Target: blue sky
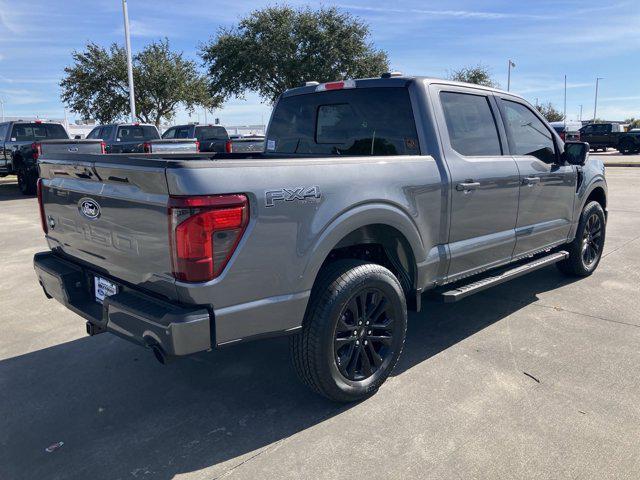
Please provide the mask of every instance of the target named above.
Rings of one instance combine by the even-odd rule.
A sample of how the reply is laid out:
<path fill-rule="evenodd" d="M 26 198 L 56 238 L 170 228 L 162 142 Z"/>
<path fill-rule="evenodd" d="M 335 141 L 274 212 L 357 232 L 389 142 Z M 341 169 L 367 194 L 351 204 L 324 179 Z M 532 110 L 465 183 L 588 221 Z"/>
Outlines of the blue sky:
<path fill-rule="evenodd" d="M 607 1 L 573 0 L 548 1 L 506 0 L 473 1 L 469 0 L 421 1 L 346 0 L 342 2 L 315 2 L 310 5 L 338 6 L 370 23 L 373 44 L 389 52 L 392 68 L 405 73 L 441 77 L 462 66 L 481 63 L 489 67 L 496 80 L 506 89 L 508 58 L 517 64 L 512 73 L 511 90 L 532 101 L 551 102 L 562 109 L 564 74 L 568 77 L 567 111 L 569 120 L 576 119 L 583 104 L 583 119 L 593 116 L 595 77 L 601 77 L 597 116 L 613 120 L 640 115 L 640 0 Z M 64 114 L 58 83 L 74 49 L 81 49 L 89 40 L 104 45 L 123 41 L 121 0 L 0 0 L 0 99 L 4 101 L 6 115 L 29 116 L 36 114 L 44 118 L 61 118 Z M 129 0 L 133 50 L 137 51 L 152 40 L 167 36 L 174 48 L 197 60 L 197 46 L 215 34 L 220 26 L 231 26 L 251 10 L 277 2 L 227 0 L 207 1 Z M 259 123 L 268 119 L 270 108 L 249 93 L 245 100 L 231 99 L 224 108 L 211 114 L 226 124 Z M 205 121 L 201 111 L 190 119 Z M 291 6 L 305 5 L 309 2 L 288 1 Z M 186 112 L 180 112 L 177 121 L 187 120 Z"/>

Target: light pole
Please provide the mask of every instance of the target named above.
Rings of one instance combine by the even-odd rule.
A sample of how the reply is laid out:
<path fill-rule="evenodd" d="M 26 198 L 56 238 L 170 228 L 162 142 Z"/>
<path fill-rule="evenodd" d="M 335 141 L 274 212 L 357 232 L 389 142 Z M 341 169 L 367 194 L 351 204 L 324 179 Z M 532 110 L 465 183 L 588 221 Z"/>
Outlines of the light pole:
<path fill-rule="evenodd" d="M 594 110 L 593 119 L 593 123 L 595 123 L 597 110 L 598 89 L 599 84 L 599 80 L 605 78 L 603 77 L 597 77 L 596 80 L 595 97 Z"/>
<path fill-rule="evenodd" d="M 127 62 L 127 66 L 129 90 L 129 99 L 131 114 L 131 121 L 136 122 L 136 114 L 135 99 L 133 75 L 132 64 L 131 46 L 130 42 L 129 21 L 128 15 L 127 0 L 122 0 L 124 21 L 125 43 Z"/>
<path fill-rule="evenodd" d="M 582 122 L 582 118 L 583 106 L 584 105 L 580 104 L 580 108 L 579 121 Z"/>
<path fill-rule="evenodd" d="M 564 108 L 563 112 L 564 118 L 564 124 L 566 128 L 566 109 L 567 101 L 566 103 L 567 95 L 567 77 L 565 73 L 564 78 Z"/>
<path fill-rule="evenodd" d="M 2 118 L 2 122 L 4 122 L 5 117 L 4 110 L 4 102 L 1 98 L 0 100 L 1 114 Z"/>
<path fill-rule="evenodd" d="M 510 58 L 508 61 L 508 78 L 507 91 L 510 91 L 510 84 L 511 70 L 512 66 L 514 69 L 516 65 L 515 64 Z"/>

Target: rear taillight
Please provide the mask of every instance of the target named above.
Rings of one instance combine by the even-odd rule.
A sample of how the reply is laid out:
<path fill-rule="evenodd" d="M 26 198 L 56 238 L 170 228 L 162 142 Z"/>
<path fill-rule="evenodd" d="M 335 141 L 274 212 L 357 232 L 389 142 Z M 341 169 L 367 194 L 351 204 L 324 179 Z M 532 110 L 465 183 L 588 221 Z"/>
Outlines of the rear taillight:
<path fill-rule="evenodd" d="M 232 153 L 233 151 L 232 141 L 231 140 L 227 140 L 225 143 L 225 152 L 228 153 Z"/>
<path fill-rule="evenodd" d="M 565 141 L 566 134 L 564 133 L 566 132 L 561 132 L 560 135 L 559 135 L 562 140 Z"/>
<path fill-rule="evenodd" d="M 101 142 L 100 144 L 101 148 L 101 152 L 102 154 L 106 154 L 106 142 L 102 141 Z"/>
<path fill-rule="evenodd" d="M 35 142 L 33 143 L 32 143 L 31 147 L 33 151 L 33 159 L 36 160 L 39 158 L 42 152 L 41 151 L 41 144 L 36 142 Z"/>
<path fill-rule="evenodd" d="M 245 194 L 184 197 L 169 197 L 169 221 L 173 276 L 180 281 L 189 282 L 204 282 L 216 278 L 224 269 L 235 250 L 246 228 L 249 217 L 249 206 Z"/>
<path fill-rule="evenodd" d="M 42 194 L 42 179 L 38 177 L 37 184 L 37 196 L 41 223 L 41 227 L 46 235 L 48 232 L 48 227 L 45 215 Z"/>
<path fill-rule="evenodd" d="M 200 152 L 200 143 L 197 139 L 195 142 L 196 150 L 196 152 Z"/>
<path fill-rule="evenodd" d="M 144 142 L 143 145 L 143 152 L 146 153 L 151 153 L 151 144 L 147 142 Z"/>

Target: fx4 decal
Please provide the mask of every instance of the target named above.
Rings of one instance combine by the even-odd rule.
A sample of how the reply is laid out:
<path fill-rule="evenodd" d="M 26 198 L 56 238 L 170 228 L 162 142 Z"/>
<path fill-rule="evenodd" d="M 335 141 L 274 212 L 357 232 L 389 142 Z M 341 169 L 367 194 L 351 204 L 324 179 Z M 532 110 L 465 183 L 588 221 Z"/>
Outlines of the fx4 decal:
<path fill-rule="evenodd" d="M 269 190 L 265 191 L 265 207 L 274 207 L 276 203 L 282 201 L 289 202 L 294 201 L 306 203 L 310 199 L 321 199 L 321 194 L 319 186 L 314 186 L 308 187 L 303 186 L 299 187 L 284 188 L 273 190 Z"/>

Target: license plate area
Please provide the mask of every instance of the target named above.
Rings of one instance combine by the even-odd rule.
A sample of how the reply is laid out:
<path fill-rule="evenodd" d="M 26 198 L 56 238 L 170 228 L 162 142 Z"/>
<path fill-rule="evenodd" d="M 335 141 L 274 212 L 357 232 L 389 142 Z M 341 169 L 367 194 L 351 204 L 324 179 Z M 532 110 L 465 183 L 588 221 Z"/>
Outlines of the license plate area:
<path fill-rule="evenodd" d="M 106 297 L 114 295 L 118 293 L 118 286 L 114 283 L 102 277 L 94 276 L 94 289 L 95 301 L 100 304 L 103 304 L 104 300 Z"/>

